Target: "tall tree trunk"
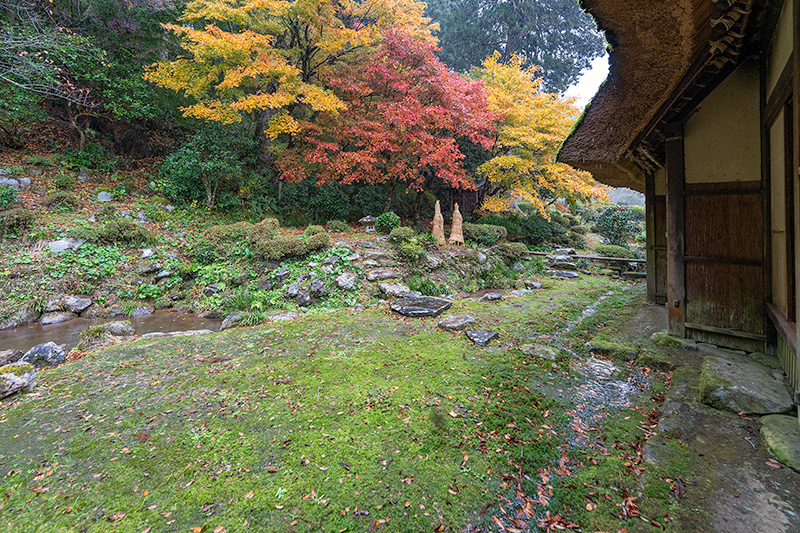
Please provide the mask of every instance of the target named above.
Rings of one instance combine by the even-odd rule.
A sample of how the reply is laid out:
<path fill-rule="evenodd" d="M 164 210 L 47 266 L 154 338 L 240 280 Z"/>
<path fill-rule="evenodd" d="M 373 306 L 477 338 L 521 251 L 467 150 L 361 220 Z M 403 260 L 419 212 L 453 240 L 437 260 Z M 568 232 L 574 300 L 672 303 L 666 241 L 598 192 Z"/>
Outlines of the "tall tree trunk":
<path fill-rule="evenodd" d="M 394 193 L 397 183 L 395 180 L 391 180 L 388 185 L 388 189 L 387 198 L 383 208 L 382 213 L 386 213 L 390 210 L 393 198 Z"/>

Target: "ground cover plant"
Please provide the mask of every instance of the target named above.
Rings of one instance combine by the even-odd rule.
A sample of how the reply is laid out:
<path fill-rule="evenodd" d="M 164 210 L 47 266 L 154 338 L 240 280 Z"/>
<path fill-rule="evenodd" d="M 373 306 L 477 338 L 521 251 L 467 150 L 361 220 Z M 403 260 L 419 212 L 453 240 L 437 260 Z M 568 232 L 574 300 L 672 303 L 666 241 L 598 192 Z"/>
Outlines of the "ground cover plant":
<path fill-rule="evenodd" d="M 472 314 L 481 326 L 498 330 L 502 341 L 483 349 L 472 344 L 462 334 L 438 330 L 435 319 L 405 319 L 379 308 L 358 314 L 342 311 L 308 316 L 293 322 L 233 330 L 206 337 L 164 340 L 152 339 L 114 346 L 57 369 L 42 371 L 39 392 L 0 403 L 1 511 L 5 527 L 17 529 L 146 531 L 204 529 L 279 531 L 491 531 L 529 528 L 636 528 L 645 514 L 669 508 L 669 490 L 643 498 L 636 448 L 653 402 L 666 377 L 619 363 L 622 379 L 638 383 L 624 405 L 608 410 L 603 398 L 591 399 L 593 381 L 571 368 L 571 359 L 585 356 L 583 343 L 617 313 L 624 315 L 642 291 L 606 278 L 589 278 L 575 282 L 554 282 L 541 293 L 498 303 L 459 301 L 452 311 Z M 519 346 L 535 340 L 553 345 L 560 355 L 553 361 L 526 354 Z"/>

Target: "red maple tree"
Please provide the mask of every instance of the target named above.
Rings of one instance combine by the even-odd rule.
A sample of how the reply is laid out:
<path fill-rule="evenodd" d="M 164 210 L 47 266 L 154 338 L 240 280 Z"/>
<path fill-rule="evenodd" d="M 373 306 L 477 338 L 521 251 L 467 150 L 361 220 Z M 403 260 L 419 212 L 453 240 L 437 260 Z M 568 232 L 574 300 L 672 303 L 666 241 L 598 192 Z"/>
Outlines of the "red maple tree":
<path fill-rule="evenodd" d="M 331 180 L 343 183 L 388 183 L 388 197 L 383 211 L 388 211 L 396 185 L 423 190 L 427 179 L 435 176 L 454 188 L 474 189 L 475 185 L 469 178 L 462 165 L 464 157 L 456 140 L 466 139 L 487 149 L 491 149 L 499 116 L 491 111 L 483 81 L 471 81 L 448 69 L 436 56 L 434 46 L 397 31 L 385 32 L 383 44 L 372 53 L 364 52 L 353 61 L 326 77 L 324 81 L 346 104 L 346 109 L 335 114 L 323 113 L 311 120 L 302 122 L 301 130 L 276 163 L 283 179 L 293 181 L 315 176 L 320 184 Z"/>

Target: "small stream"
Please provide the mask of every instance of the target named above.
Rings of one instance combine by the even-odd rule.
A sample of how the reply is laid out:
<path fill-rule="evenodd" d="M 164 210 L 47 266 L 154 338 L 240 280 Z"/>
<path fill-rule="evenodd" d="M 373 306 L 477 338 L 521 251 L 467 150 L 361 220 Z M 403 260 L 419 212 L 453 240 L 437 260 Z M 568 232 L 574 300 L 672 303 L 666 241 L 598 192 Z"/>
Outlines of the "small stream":
<path fill-rule="evenodd" d="M 120 320 L 129 320 L 138 335 L 155 332 L 172 332 L 205 329 L 218 331 L 222 321 L 218 319 L 204 319 L 192 314 L 176 312 L 167 310 L 158 310 L 150 315 L 134 318 L 96 319 L 78 318 L 57 324 L 43 326 L 39 324 L 24 326 L 15 329 L 0 331 L 0 350 L 19 350 L 26 351 L 36 345 L 48 342 L 53 342 L 59 345 L 66 345 L 66 350 L 72 349 L 79 342 L 81 332 L 89 326 Z"/>

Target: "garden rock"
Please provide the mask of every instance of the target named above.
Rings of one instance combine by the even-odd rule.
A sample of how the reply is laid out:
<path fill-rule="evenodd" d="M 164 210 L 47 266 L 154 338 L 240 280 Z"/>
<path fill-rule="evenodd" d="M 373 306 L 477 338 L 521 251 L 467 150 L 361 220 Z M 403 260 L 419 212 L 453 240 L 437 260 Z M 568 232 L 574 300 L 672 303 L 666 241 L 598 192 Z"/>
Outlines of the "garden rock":
<path fill-rule="evenodd" d="M 408 317 L 414 317 L 437 316 L 451 307 L 453 302 L 445 299 L 429 296 L 409 297 L 400 298 L 391 303 L 390 308 L 395 312 Z"/>
<path fill-rule="evenodd" d="M 147 248 L 142 250 L 141 257 L 144 258 L 149 258 L 153 256 L 154 252 L 151 248 Z"/>
<path fill-rule="evenodd" d="M 21 177 L 17 178 L 12 178 L 0 177 L 0 187 L 9 186 L 16 190 L 20 192 L 27 190 L 30 186 L 31 182 L 30 178 Z"/>
<path fill-rule="evenodd" d="M 69 312 L 52 312 L 50 313 L 46 313 L 41 317 L 40 321 L 41 325 L 49 325 L 56 324 L 68 321 L 77 318 L 77 314 Z"/>
<path fill-rule="evenodd" d="M 369 267 L 378 267 L 379 265 L 380 264 L 376 261 L 372 260 L 367 260 L 365 261 L 364 262 L 364 266 Z"/>
<path fill-rule="evenodd" d="M 351 262 L 359 261 L 361 258 L 360 254 L 356 253 L 354 253 L 352 254 L 346 258 L 347 261 L 353 263 Z"/>
<path fill-rule="evenodd" d="M 142 211 L 138 212 L 136 218 L 136 222 L 143 224 L 146 224 L 151 222 L 151 221 Z"/>
<path fill-rule="evenodd" d="M 428 255 L 426 259 L 426 267 L 430 270 L 435 270 L 441 267 L 444 261 L 436 256 Z"/>
<path fill-rule="evenodd" d="M 278 314 L 267 317 L 270 321 L 283 321 L 292 320 L 298 318 L 299 314 L 295 312 L 287 312 Z"/>
<path fill-rule="evenodd" d="M 299 291 L 298 295 L 297 300 L 298 305 L 302 307 L 308 306 L 312 304 L 312 300 L 310 294 L 306 291 Z"/>
<path fill-rule="evenodd" d="M 233 312 L 226 316 L 221 325 L 220 331 L 226 330 L 236 326 L 240 324 L 245 315 L 240 312 Z"/>
<path fill-rule="evenodd" d="M 495 301 L 502 300 L 502 295 L 499 293 L 490 292 L 483 295 L 480 299 L 480 301 Z"/>
<path fill-rule="evenodd" d="M 33 309 L 25 309 L 18 312 L 17 315 L 10 320 L 4 323 L 0 323 L 0 330 L 13 329 L 22 326 L 32 324 L 37 322 L 41 316 L 41 313 Z"/>
<path fill-rule="evenodd" d="M 217 284 L 213 283 L 203 288 L 203 293 L 206 297 L 210 297 L 219 292 L 219 288 Z"/>
<path fill-rule="evenodd" d="M 392 255 L 386 252 L 376 251 L 369 251 L 364 253 L 364 258 L 367 260 L 381 261 L 382 260 L 393 260 Z"/>
<path fill-rule="evenodd" d="M 554 275 L 561 278 L 568 279 L 575 279 L 580 277 L 580 276 L 577 272 L 561 271 L 555 270 L 557 271 L 553 271 L 553 275 Z"/>
<path fill-rule="evenodd" d="M 538 344 L 525 344 L 520 347 L 523 354 L 530 357 L 537 357 L 552 361 L 556 361 L 559 354 L 558 350 L 549 346 Z"/>
<path fill-rule="evenodd" d="M 794 403 L 787 385 L 783 382 L 777 380 L 769 373 L 769 369 L 758 363 L 712 356 L 704 357 L 701 373 L 699 388 L 701 401 L 715 408 L 735 413 L 743 412 L 755 414 L 778 414 L 786 412 L 793 407 Z"/>
<path fill-rule="evenodd" d="M 438 323 L 438 326 L 443 329 L 451 331 L 460 331 L 465 329 L 475 323 L 475 319 L 473 317 L 466 315 L 453 315 L 445 318 Z"/>
<path fill-rule="evenodd" d="M 576 271 L 579 269 L 577 264 L 571 262 L 565 261 L 556 262 L 550 263 L 550 267 L 555 269 L 571 271 Z"/>
<path fill-rule="evenodd" d="M 357 278 L 355 274 L 346 272 L 336 278 L 336 280 L 338 287 L 344 290 L 353 290 L 356 284 Z"/>
<path fill-rule="evenodd" d="M 293 299 L 298 297 L 300 290 L 299 285 L 297 284 L 293 284 L 288 287 L 284 293 L 284 297 L 287 299 Z"/>
<path fill-rule="evenodd" d="M 112 197 L 110 193 L 106 191 L 101 191 L 103 192 L 98 193 L 96 199 L 100 202 L 108 202 L 112 201 Z"/>
<path fill-rule="evenodd" d="M 69 311 L 74 313 L 79 314 L 89 308 L 92 304 L 92 300 L 88 298 L 84 298 L 77 296 L 68 296 L 65 300 L 64 304 Z"/>
<path fill-rule="evenodd" d="M 554 251 L 554 255 L 559 256 L 565 256 L 576 255 L 576 250 L 573 248 L 559 248 Z"/>
<path fill-rule="evenodd" d="M 48 299 L 48 300 L 44 307 L 44 312 L 49 313 L 59 311 L 65 311 L 65 306 L 63 296 L 58 296 Z"/>
<path fill-rule="evenodd" d="M 91 179 L 91 175 L 87 170 L 83 169 L 78 173 L 77 177 L 78 181 L 85 182 L 89 181 Z"/>
<path fill-rule="evenodd" d="M 400 275 L 400 273 L 396 271 L 388 269 L 377 269 L 369 272 L 367 277 L 368 281 L 378 281 L 398 278 Z"/>
<path fill-rule="evenodd" d="M 599 379 L 610 379 L 621 370 L 610 361 L 593 357 L 589 358 L 580 360 L 574 360 L 570 363 L 570 367 L 582 375 L 590 378 Z"/>
<path fill-rule="evenodd" d="M 282 267 L 274 273 L 274 276 L 277 281 L 282 282 L 284 281 L 290 276 L 291 272 L 287 267 Z"/>
<path fill-rule="evenodd" d="M 66 238 L 48 243 L 48 246 L 52 254 L 56 254 L 63 253 L 69 251 L 74 251 L 78 249 L 85 241 L 80 241 L 73 238 Z"/>
<path fill-rule="evenodd" d="M 467 337 L 474 343 L 479 346 L 485 346 L 492 340 L 499 337 L 499 333 L 495 331 L 483 329 L 475 329 L 471 330 L 467 330 L 466 333 Z"/>
<path fill-rule="evenodd" d="M 58 366 L 66 361 L 66 355 L 63 348 L 53 342 L 48 342 L 36 346 L 30 349 L 20 360 L 26 362 L 37 368 Z"/>
<path fill-rule="evenodd" d="M 155 275 L 155 279 L 158 280 L 171 277 L 174 273 L 172 270 L 165 269 L 160 271 Z"/>
<path fill-rule="evenodd" d="M 316 296 L 314 297 L 322 298 L 328 295 L 328 290 L 326 285 L 323 281 L 319 280 L 313 280 L 310 286 L 310 291 L 311 295 Z"/>
<path fill-rule="evenodd" d="M 329 256 L 329 257 L 325 259 L 324 264 L 329 265 L 335 265 L 339 263 L 339 257 L 335 256 Z"/>
<path fill-rule="evenodd" d="M 212 310 L 207 310 L 197 315 L 201 318 L 210 319 L 218 319 L 222 318 L 222 314 L 220 310 L 216 309 L 210 309 Z"/>
<path fill-rule="evenodd" d="M 783 464 L 795 470 L 800 471 L 800 425 L 797 418 L 793 416 L 777 415 L 768 415 L 761 419 L 763 425 L 761 429 L 761 434 L 765 440 L 770 450 L 778 459 Z"/>
<path fill-rule="evenodd" d="M 511 269 L 512 271 L 517 272 L 522 272 L 526 270 L 525 266 L 522 262 L 518 261 L 517 261 L 512 264 Z"/>
<path fill-rule="evenodd" d="M 526 289 L 519 289 L 511 292 L 508 296 L 513 297 L 523 297 L 534 293 L 534 291 Z"/>
<path fill-rule="evenodd" d="M 275 286 L 274 282 L 270 280 L 266 280 L 258 284 L 258 290 L 263 291 L 268 291 L 272 290 Z"/>
<path fill-rule="evenodd" d="M 24 354 L 21 350 L 4 350 L 0 352 L 0 367 L 8 364 L 13 363 L 21 359 Z"/>
<path fill-rule="evenodd" d="M 527 280 L 526 279 L 525 284 L 528 289 L 540 289 L 542 288 L 542 284 L 531 280 Z"/>
<path fill-rule="evenodd" d="M 135 335 L 135 331 L 133 327 L 129 321 L 116 321 L 105 324 L 105 331 L 109 334 L 113 336 L 117 336 L 122 337 L 127 336 L 131 336 Z"/>
<path fill-rule="evenodd" d="M 31 392 L 35 388 L 36 372 L 33 366 L 29 363 L 20 361 L 8 365 L 0 366 L 0 400 L 17 392 Z"/>
<path fill-rule="evenodd" d="M 409 295 L 410 290 L 409 287 L 401 283 L 382 282 L 378 285 L 381 292 L 385 295 L 391 297 L 398 297 L 406 295 Z"/>

